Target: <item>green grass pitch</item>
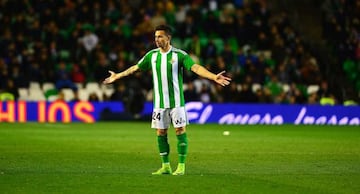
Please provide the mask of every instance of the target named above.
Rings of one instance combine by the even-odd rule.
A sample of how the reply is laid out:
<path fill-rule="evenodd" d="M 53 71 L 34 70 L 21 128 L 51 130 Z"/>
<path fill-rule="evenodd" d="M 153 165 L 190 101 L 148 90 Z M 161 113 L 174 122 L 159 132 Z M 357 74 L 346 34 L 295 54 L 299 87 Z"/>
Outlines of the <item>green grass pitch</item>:
<path fill-rule="evenodd" d="M 8 123 L 0 123 L 0 193 L 190 193 L 345 193 L 343 194 L 360 193 L 360 126 L 328 126 L 284 125 L 280 126 L 248 125 L 218 125 L 214 124 L 200 125 L 192 124 L 188 126 L 189 152 L 187 163 L 187 171 L 185 176 L 154 176 L 150 174 L 161 166 L 158 154 L 155 131 L 150 128 L 150 122 L 100 122 L 93 124 L 74 123 L 70 124 Z M 171 163 L 174 169 L 177 163 L 176 138 L 172 127 L 169 132 L 169 139 L 171 146 Z M 222 135 L 224 130 L 231 131 L 229 136 Z"/>

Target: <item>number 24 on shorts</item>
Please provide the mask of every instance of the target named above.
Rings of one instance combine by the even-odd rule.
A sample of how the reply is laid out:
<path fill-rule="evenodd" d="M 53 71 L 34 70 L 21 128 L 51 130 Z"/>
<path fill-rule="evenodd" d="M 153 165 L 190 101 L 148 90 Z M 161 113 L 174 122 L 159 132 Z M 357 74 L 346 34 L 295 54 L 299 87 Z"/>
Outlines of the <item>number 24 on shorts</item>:
<path fill-rule="evenodd" d="M 156 120 L 160 121 L 160 113 L 154 112 L 153 111 L 152 120 Z"/>

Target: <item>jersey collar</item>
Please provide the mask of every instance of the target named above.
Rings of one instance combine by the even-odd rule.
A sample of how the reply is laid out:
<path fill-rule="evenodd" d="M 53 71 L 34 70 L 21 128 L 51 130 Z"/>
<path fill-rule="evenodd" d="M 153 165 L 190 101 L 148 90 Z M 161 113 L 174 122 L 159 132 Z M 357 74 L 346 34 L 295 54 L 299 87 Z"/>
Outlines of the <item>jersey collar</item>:
<path fill-rule="evenodd" d="M 167 54 L 171 51 L 173 47 L 172 48 L 171 44 L 169 50 L 165 52 L 161 52 L 161 50 L 159 50 L 161 54 Z"/>

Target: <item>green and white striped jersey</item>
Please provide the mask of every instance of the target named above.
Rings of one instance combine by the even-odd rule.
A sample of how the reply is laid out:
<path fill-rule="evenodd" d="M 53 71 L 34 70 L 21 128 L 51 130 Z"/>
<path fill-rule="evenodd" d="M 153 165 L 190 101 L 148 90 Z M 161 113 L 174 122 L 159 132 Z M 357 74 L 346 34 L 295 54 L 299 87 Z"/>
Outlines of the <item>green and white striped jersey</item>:
<path fill-rule="evenodd" d="M 169 51 L 165 53 L 161 53 L 159 48 L 152 50 L 145 54 L 143 58 L 137 63 L 139 69 L 144 70 L 152 70 L 154 90 L 154 108 L 172 108 L 184 106 L 185 102 L 183 92 L 183 66 L 188 70 L 195 64 L 191 57 L 183 50 L 171 47 Z"/>

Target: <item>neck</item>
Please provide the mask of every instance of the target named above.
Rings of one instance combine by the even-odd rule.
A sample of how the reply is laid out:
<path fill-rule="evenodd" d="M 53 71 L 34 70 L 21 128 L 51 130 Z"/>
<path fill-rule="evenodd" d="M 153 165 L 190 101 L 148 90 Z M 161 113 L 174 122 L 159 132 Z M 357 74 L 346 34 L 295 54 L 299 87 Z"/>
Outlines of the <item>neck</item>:
<path fill-rule="evenodd" d="M 169 51 L 171 47 L 171 45 L 167 45 L 166 47 L 162 48 L 160 48 L 160 51 L 163 53 L 165 53 Z"/>

